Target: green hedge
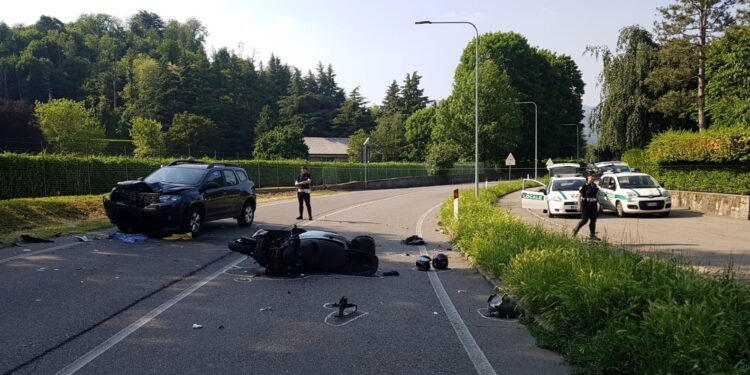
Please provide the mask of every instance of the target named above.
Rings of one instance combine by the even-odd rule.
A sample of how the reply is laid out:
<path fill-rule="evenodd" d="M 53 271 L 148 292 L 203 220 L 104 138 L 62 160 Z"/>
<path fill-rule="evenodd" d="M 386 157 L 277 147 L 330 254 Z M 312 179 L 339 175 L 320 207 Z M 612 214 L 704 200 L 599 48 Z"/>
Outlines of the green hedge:
<path fill-rule="evenodd" d="M 606 243 L 581 242 L 565 235 L 546 231 L 540 226 L 532 226 L 493 206 L 497 198 L 521 187 L 518 181 L 483 190 L 478 200 L 471 194 L 461 194 L 459 220 L 453 220 L 451 198 L 444 205 L 440 213 L 441 221 L 452 235 L 457 247 L 476 258 L 478 263 L 488 267 L 502 280 L 507 291 L 518 298 L 521 306 L 528 312 L 526 320 L 542 345 L 563 353 L 578 373 L 603 374 L 633 374 L 656 373 L 690 374 L 721 373 L 750 373 L 750 294 L 749 288 L 734 281 L 730 272 L 716 278 L 703 275 L 675 261 L 665 261 L 619 250 Z M 543 323 L 538 323 L 530 316 L 541 316 Z"/>
<path fill-rule="evenodd" d="M 108 192 L 117 182 L 146 176 L 163 164 L 169 163 L 172 159 L 138 158 L 109 156 L 105 157 L 87 157 L 47 154 L 36 155 L 4 153 L 0 156 L 0 199 L 69 195 L 98 194 Z M 235 163 L 245 168 L 258 187 L 292 186 L 293 179 L 299 172 L 300 165 L 304 164 L 308 166 L 316 185 L 325 185 L 364 180 L 364 165 L 357 163 L 311 162 L 290 160 L 274 161 L 244 160 L 227 161 Z M 367 179 L 371 180 L 413 176 L 423 176 L 427 174 L 425 166 L 419 163 L 369 163 L 367 169 Z M 452 174 L 468 174 L 473 172 L 473 168 L 461 167 L 452 170 Z"/>
<path fill-rule="evenodd" d="M 650 163 L 659 164 L 711 163 L 741 163 L 750 162 L 750 128 L 719 128 L 696 133 L 688 131 L 667 131 L 654 137 L 646 149 L 647 158 Z"/>
<path fill-rule="evenodd" d="M 723 163 L 707 163 L 695 164 L 697 160 L 683 160 L 680 165 L 668 164 L 655 164 L 649 157 L 649 153 L 641 149 L 630 149 L 623 154 L 622 159 L 632 167 L 636 167 L 656 178 L 666 189 L 733 194 L 750 194 L 750 163 L 731 162 Z M 649 146 L 652 153 L 657 146 Z M 674 157 L 669 160 L 676 160 Z"/>

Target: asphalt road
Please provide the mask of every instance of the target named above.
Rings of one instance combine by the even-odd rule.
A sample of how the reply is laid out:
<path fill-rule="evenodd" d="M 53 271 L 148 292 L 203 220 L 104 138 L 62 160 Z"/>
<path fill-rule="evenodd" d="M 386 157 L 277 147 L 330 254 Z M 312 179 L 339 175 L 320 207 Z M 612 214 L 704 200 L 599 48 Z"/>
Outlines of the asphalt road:
<path fill-rule="evenodd" d="M 476 311 L 484 307 L 493 287 L 470 268 L 458 254 L 448 251 L 450 270 L 418 272 L 413 263 L 420 251 L 433 254 L 447 248 L 446 238 L 437 231 L 437 206 L 452 192 L 452 186 L 347 193 L 313 198 L 314 221 L 298 222 L 306 228 L 336 231 L 349 237 L 368 233 L 376 239 L 381 271 L 398 270 L 399 277 L 365 277 L 308 275 L 291 280 L 248 276 L 259 270 L 252 260 L 227 250 L 227 241 L 262 227 L 288 227 L 296 222 L 296 202 L 274 202 L 259 207 L 253 228 L 239 228 L 232 219 L 208 224 L 200 237 L 185 241 L 151 240 L 133 245 L 105 239 L 80 244 L 69 238 L 50 244 L 0 250 L 0 373 L 37 374 L 157 374 L 230 374 L 281 373 L 285 374 L 404 373 L 454 374 L 482 373 L 549 374 L 570 372 L 559 355 L 536 347 L 526 328 L 518 322 L 484 318 Z M 343 321 L 328 317 L 334 311 L 323 306 L 345 296 L 363 312 L 354 320 Z M 400 244 L 401 239 L 420 232 L 429 244 L 421 249 Z"/>
<path fill-rule="evenodd" d="M 720 272 L 730 260 L 739 278 L 750 282 L 750 222 L 708 215 L 685 209 L 673 209 L 670 216 L 665 218 L 652 215 L 642 215 L 619 218 L 612 212 L 607 211 L 599 215 L 597 223 L 597 235 L 612 243 L 624 246 L 643 253 L 667 258 L 676 257 L 686 260 L 697 266 L 710 272 Z M 550 218 L 539 210 L 521 209 L 521 192 L 515 192 L 501 198 L 498 204 L 529 223 L 542 225 L 551 230 L 570 233 L 580 219 L 579 215 Z M 589 233 L 588 225 L 580 230 L 578 236 L 585 238 Z"/>

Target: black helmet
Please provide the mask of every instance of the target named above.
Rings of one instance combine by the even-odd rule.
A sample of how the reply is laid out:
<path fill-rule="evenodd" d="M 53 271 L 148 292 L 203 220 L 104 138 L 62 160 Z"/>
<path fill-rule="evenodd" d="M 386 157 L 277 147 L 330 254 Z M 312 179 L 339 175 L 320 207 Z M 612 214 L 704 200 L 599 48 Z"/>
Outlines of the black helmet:
<path fill-rule="evenodd" d="M 441 253 L 438 253 L 432 260 L 432 266 L 436 269 L 440 270 L 444 270 L 448 268 L 448 258 L 445 254 Z"/>
<path fill-rule="evenodd" d="M 419 257 L 416 260 L 416 268 L 422 271 L 429 271 L 431 267 L 430 264 L 431 260 L 430 257 L 424 255 Z"/>

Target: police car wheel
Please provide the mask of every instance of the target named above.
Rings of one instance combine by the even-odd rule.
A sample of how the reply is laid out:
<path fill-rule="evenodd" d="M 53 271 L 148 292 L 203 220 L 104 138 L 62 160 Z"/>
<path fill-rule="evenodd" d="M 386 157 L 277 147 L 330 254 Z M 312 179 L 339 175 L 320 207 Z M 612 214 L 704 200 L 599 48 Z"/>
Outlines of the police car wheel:
<path fill-rule="evenodd" d="M 621 202 L 618 201 L 616 204 L 616 212 L 618 217 L 624 217 L 625 215 L 624 209 L 623 208 Z"/>

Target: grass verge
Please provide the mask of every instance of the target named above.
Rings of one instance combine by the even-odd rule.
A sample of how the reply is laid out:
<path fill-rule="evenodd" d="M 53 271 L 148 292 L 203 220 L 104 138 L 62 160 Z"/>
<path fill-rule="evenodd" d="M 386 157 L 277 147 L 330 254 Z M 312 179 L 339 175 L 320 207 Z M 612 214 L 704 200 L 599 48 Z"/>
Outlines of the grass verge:
<path fill-rule="evenodd" d="M 736 282 L 730 269 L 721 277 L 708 277 L 677 261 L 666 261 L 622 251 L 607 243 L 584 242 L 530 225 L 493 205 L 498 198 L 520 188 L 520 182 L 511 182 L 483 190 L 478 199 L 471 194 L 461 194 L 459 220 L 454 220 L 450 198 L 440 211 L 441 222 L 451 234 L 454 244 L 493 272 L 527 312 L 527 316 L 542 316 L 543 326 L 527 319 L 540 344 L 563 353 L 578 373 L 594 374 L 691 373 L 750 373 L 750 289 Z"/>
<path fill-rule="evenodd" d="M 0 200 L 0 247 L 8 246 L 19 238 L 21 234 L 25 234 L 41 238 L 49 238 L 58 233 L 63 235 L 83 233 L 109 227 L 111 224 L 105 214 L 100 195 L 85 195 L 81 196 L 67 196 L 36 198 L 24 198 L 5 200 Z M 296 196 L 296 192 L 282 192 L 278 193 L 262 193 L 257 196 L 258 203 L 263 203 L 291 199 Z M 333 191 L 321 190 L 312 192 L 314 196 L 323 196 L 337 193 Z"/>

